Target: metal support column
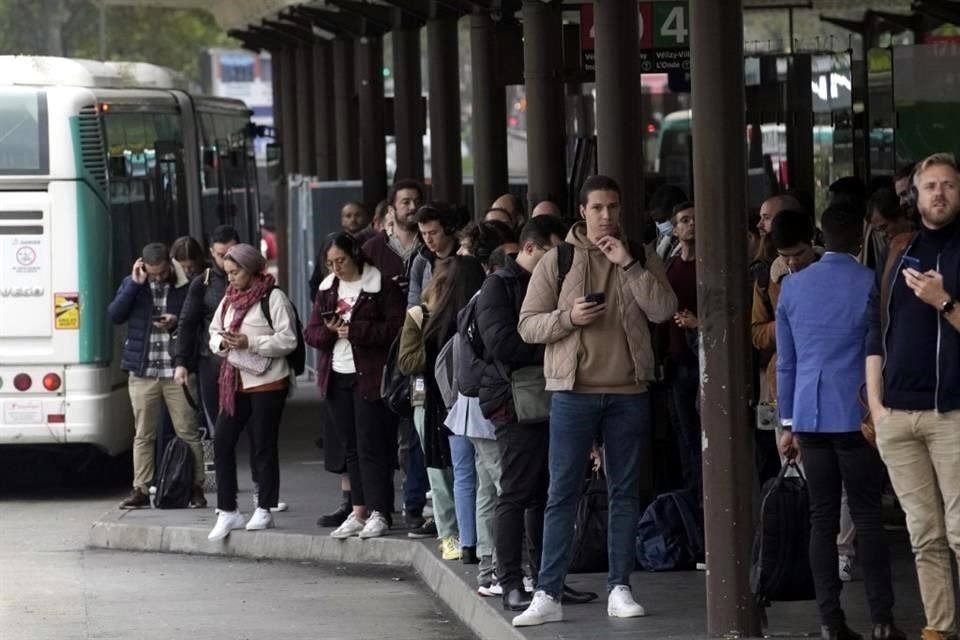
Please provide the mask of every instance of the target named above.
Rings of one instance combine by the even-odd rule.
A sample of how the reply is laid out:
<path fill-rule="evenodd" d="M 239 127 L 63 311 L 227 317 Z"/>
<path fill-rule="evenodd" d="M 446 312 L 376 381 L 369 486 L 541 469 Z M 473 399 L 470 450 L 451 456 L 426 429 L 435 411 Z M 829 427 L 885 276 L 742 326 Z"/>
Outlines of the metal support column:
<path fill-rule="evenodd" d="M 749 580 L 753 522 L 753 436 L 748 405 L 749 359 L 743 356 L 750 352 L 748 280 L 744 219 L 746 208 L 746 163 L 742 1 L 690 0 L 693 132 L 697 147 L 694 157 L 695 202 L 701 203 L 697 210 L 698 247 L 697 252 L 699 322 L 701 329 L 703 479 L 707 574 L 707 631 L 711 636 L 753 637 L 760 631 Z"/>
<path fill-rule="evenodd" d="M 471 44 L 473 137 L 472 141 L 474 164 L 474 215 L 478 218 L 495 199 L 507 191 L 509 185 L 507 152 L 506 101 L 505 89 L 497 77 L 497 53 L 495 23 L 488 13 L 475 13 L 470 16 Z"/>
<path fill-rule="evenodd" d="M 297 128 L 296 89 L 294 66 L 294 54 L 291 48 L 286 47 L 277 53 L 279 60 L 279 80 L 280 88 L 278 93 L 280 100 L 278 109 L 280 113 L 282 127 L 280 131 L 284 174 L 288 175 L 298 173 Z"/>
<path fill-rule="evenodd" d="M 336 142 L 336 158 L 337 180 L 356 179 L 360 177 L 358 150 L 358 123 L 355 101 L 354 39 L 339 36 L 333 41 Z"/>
<path fill-rule="evenodd" d="M 294 59 L 297 91 L 296 95 L 298 140 L 297 147 L 297 159 L 298 172 L 305 175 L 316 175 L 314 130 L 315 125 L 314 116 L 315 111 L 313 86 L 313 56 L 312 47 L 307 45 L 299 45 L 294 51 Z"/>
<path fill-rule="evenodd" d="M 396 179 L 414 179 L 422 182 L 424 175 L 424 160 L 423 139 L 425 114 L 423 113 L 420 28 L 406 28 L 392 31 L 394 79 L 394 120 L 396 143 L 396 158 L 397 162 Z"/>
<path fill-rule="evenodd" d="M 524 28 L 524 73 L 527 96 L 527 144 L 529 184 L 527 197 L 530 211 L 539 201 L 548 200 L 561 204 L 566 203 L 566 167 L 563 68 L 563 53 L 561 7 L 559 2 L 546 3 L 541 0 L 524 0 L 522 12 Z"/>
<path fill-rule="evenodd" d="M 635 4 L 618 0 L 595 0 L 595 57 L 597 101 L 597 129 L 598 173 L 614 178 L 622 188 L 621 205 L 621 224 L 628 237 L 639 240 L 643 227 L 644 209 L 640 86 L 638 14 Z"/>
<path fill-rule="evenodd" d="M 445 16 L 431 19 L 427 23 L 428 57 L 429 117 L 430 126 L 432 199 L 456 204 L 461 200 L 462 182 L 459 65 L 457 18 Z"/>
<path fill-rule="evenodd" d="M 794 54 L 788 58 L 787 91 L 787 148 L 789 183 L 791 189 L 799 189 L 811 194 L 815 192 L 813 132 L 813 98 L 811 88 L 812 77 L 811 56 L 807 54 Z"/>
<path fill-rule="evenodd" d="M 313 121 L 315 152 L 315 168 L 317 178 L 321 180 L 332 180 L 336 178 L 336 131 L 332 58 L 331 44 L 319 39 L 312 47 L 313 65 L 313 75 L 312 80 L 314 108 Z"/>
<path fill-rule="evenodd" d="M 370 35 L 360 38 L 357 42 L 359 137 L 361 175 L 363 182 L 363 199 L 368 211 L 372 211 L 378 202 L 386 197 L 387 183 L 385 144 L 385 109 L 383 67 L 383 37 Z"/>

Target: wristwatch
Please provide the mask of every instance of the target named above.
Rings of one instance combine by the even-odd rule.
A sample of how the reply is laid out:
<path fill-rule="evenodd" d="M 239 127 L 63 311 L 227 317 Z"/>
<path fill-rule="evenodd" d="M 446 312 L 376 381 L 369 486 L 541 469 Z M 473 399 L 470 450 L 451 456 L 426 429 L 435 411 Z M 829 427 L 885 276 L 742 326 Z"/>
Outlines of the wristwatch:
<path fill-rule="evenodd" d="M 955 310 L 956 306 L 956 301 L 952 298 L 943 303 L 940 308 L 941 315 L 947 316 L 951 314 Z"/>

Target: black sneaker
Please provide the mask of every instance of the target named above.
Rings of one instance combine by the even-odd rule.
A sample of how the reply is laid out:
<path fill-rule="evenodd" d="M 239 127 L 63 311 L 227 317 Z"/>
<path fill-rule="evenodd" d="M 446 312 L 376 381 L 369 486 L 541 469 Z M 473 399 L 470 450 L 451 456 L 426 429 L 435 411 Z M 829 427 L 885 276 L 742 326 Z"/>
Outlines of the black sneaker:
<path fill-rule="evenodd" d="M 418 529 L 424 526 L 426 521 L 422 514 L 422 510 L 416 509 L 404 510 L 404 520 L 407 528 L 412 529 Z"/>
<path fill-rule="evenodd" d="M 345 522 L 347 518 L 352 512 L 351 506 L 346 504 L 341 504 L 335 512 L 321 516 L 317 522 L 317 526 L 325 528 L 336 528 Z"/>
<path fill-rule="evenodd" d="M 479 564 L 480 560 L 477 555 L 475 546 L 464 546 L 461 550 L 462 554 L 461 557 L 462 563 L 470 565 Z"/>
<path fill-rule="evenodd" d="M 436 538 L 438 534 L 434 520 L 432 518 L 425 521 L 425 523 L 421 526 L 408 532 L 408 537 L 416 539 L 429 538 Z"/>
<path fill-rule="evenodd" d="M 203 486 L 194 486 L 189 504 L 190 508 L 206 508 L 208 504 L 204 492 Z"/>
<path fill-rule="evenodd" d="M 128 496 L 123 500 L 119 506 L 120 509 L 136 509 L 150 506 L 150 497 L 138 488 L 134 488 Z"/>

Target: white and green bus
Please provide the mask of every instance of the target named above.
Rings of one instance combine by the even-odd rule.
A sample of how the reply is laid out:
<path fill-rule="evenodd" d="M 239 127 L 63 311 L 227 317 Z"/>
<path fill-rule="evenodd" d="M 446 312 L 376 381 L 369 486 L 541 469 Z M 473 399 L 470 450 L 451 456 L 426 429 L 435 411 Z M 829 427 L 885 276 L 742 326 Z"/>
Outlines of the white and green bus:
<path fill-rule="evenodd" d="M 133 444 L 132 415 L 126 389 L 126 376 L 118 367 L 124 332 L 112 326 L 105 310 L 144 244 L 156 241 L 168 243 L 185 234 L 202 241 L 217 224 L 233 224 L 246 242 L 258 242 L 260 217 L 249 110 L 241 101 L 191 96 L 158 67 L 51 58 L 0 56 L 0 445 L 90 445 L 112 456 L 124 452 Z"/>

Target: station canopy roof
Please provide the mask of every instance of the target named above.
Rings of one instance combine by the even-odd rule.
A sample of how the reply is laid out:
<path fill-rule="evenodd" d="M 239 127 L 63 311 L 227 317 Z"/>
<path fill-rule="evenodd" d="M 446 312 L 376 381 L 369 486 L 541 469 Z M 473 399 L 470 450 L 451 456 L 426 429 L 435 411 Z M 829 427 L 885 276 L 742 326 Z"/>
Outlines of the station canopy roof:
<path fill-rule="evenodd" d="M 368 5 L 374 8 L 394 10 L 399 9 L 417 13 L 428 7 L 438 6 L 443 9 L 465 12 L 474 7 L 496 10 L 506 5 L 519 6 L 521 0 L 264 0 L 102 0 L 103 4 L 119 6 L 141 5 L 177 9 L 202 9 L 210 12 L 225 30 L 240 30 L 259 25 L 265 20 L 274 20 L 295 7 L 311 8 L 329 12 L 349 14 L 357 7 Z M 820 11 L 841 11 L 874 10 L 907 13 L 911 13 L 911 0 L 744 0 L 744 6 L 749 9 L 760 9 L 767 7 L 782 9 L 791 6 L 801 9 L 812 9 Z M 580 5 L 584 0 L 562 0 L 565 5 Z"/>

